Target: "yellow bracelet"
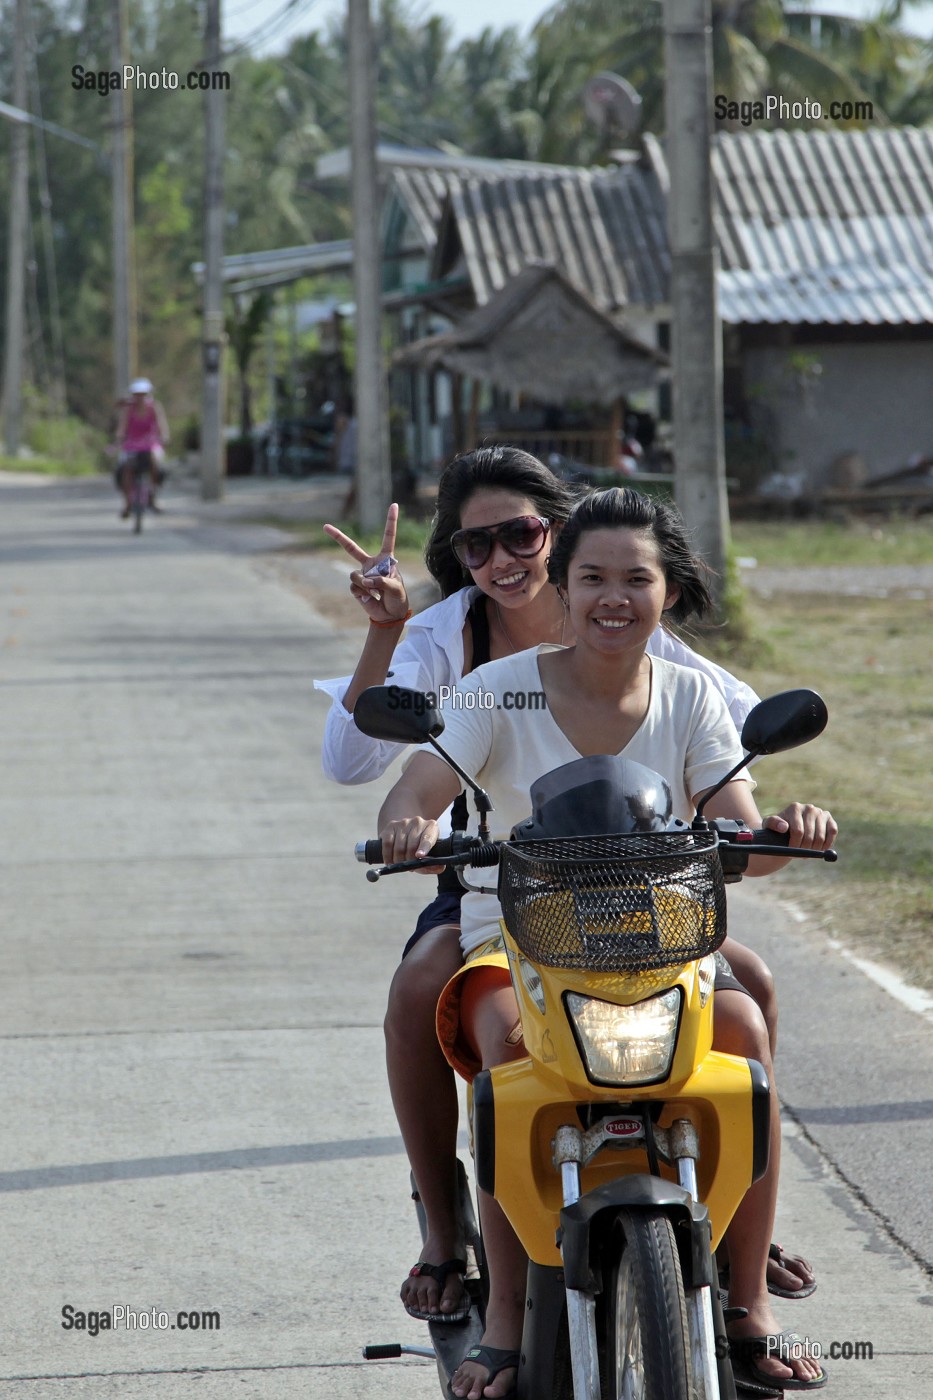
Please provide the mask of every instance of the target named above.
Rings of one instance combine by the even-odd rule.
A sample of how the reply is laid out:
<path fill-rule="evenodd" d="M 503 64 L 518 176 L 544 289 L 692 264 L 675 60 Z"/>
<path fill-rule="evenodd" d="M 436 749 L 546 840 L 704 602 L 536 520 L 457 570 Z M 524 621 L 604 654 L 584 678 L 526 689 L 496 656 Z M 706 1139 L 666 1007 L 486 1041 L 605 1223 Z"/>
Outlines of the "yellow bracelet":
<path fill-rule="evenodd" d="M 379 628 L 386 628 L 402 626 L 411 618 L 413 614 L 410 608 L 406 613 L 404 617 L 394 620 L 380 621 L 370 618 L 370 625 Z"/>

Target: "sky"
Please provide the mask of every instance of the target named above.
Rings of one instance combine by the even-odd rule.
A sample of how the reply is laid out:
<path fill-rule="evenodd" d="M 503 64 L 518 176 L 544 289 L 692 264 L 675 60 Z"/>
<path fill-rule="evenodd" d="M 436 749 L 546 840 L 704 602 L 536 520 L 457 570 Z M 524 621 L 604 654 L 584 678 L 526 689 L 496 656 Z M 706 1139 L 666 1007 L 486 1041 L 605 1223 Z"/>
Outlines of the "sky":
<path fill-rule="evenodd" d="M 225 41 L 249 41 L 249 49 L 256 54 L 282 52 L 292 39 L 324 24 L 332 16 L 345 8 L 345 0 L 224 0 L 223 22 Z M 488 26 L 498 29 L 514 24 L 526 33 L 552 5 L 554 0 L 422 0 L 425 17 L 440 13 L 452 23 L 455 40 L 475 36 Z M 904 27 L 926 37 L 933 37 L 933 0 L 910 6 Z M 862 17 L 877 12 L 881 0 L 821 0 L 821 7 L 828 11 Z M 369 0 L 374 8 L 377 0 Z"/>

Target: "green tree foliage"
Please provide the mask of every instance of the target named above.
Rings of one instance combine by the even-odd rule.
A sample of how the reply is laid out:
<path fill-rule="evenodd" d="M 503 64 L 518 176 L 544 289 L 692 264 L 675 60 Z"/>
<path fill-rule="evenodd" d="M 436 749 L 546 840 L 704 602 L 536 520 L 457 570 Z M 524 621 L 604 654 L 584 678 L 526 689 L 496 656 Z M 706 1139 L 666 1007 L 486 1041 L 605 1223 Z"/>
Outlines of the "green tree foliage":
<path fill-rule="evenodd" d="M 861 20 L 847 18 L 820 10 L 788 14 L 788 31 L 813 48 L 825 59 L 847 74 L 852 82 L 874 105 L 874 119 L 900 125 L 926 125 L 933 117 L 933 44 L 920 42 L 906 31 L 910 6 L 902 0 L 891 0 L 879 6 L 876 16 Z"/>

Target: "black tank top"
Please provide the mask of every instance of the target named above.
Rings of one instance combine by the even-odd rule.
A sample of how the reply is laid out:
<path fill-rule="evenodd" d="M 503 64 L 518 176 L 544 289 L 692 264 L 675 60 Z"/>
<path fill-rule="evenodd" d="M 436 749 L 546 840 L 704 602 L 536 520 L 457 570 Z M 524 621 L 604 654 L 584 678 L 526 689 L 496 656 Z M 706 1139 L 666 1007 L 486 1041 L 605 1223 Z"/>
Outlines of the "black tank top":
<path fill-rule="evenodd" d="M 467 615 L 471 630 L 473 646 L 472 670 L 490 660 L 490 636 L 485 594 L 481 594 L 472 604 Z M 462 791 L 454 801 L 451 811 L 451 823 L 453 831 L 465 831 L 468 824 L 468 808 L 466 794 Z M 445 869 L 438 877 L 438 894 L 464 892 L 454 869 Z"/>

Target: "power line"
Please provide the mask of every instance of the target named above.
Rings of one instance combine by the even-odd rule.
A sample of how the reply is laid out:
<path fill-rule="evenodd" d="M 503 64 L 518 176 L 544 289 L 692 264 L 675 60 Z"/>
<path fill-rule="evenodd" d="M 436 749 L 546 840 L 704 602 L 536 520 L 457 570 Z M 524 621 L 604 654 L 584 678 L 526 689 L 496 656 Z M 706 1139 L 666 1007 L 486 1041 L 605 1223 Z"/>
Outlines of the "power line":
<path fill-rule="evenodd" d="M 46 131 L 92 150 L 99 154 L 104 150 L 100 144 L 90 139 L 77 134 L 52 122 L 41 120 L 30 113 L 18 107 L 0 101 L 0 116 L 6 117 L 17 124 L 28 125 L 41 128 Z"/>
<path fill-rule="evenodd" d="M 320 3 L 320 0 L 288 0 L 283 8 L 246 35 L 232 47 L 224 50 L 224 58 L 236 56 L 272 39 L 278 31 L 283 29 L 292 22 L 300 18 L 316 5 Z"/>

